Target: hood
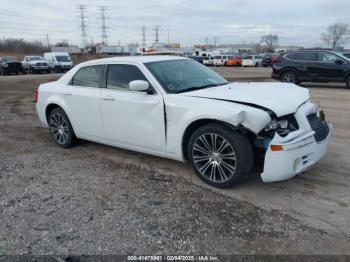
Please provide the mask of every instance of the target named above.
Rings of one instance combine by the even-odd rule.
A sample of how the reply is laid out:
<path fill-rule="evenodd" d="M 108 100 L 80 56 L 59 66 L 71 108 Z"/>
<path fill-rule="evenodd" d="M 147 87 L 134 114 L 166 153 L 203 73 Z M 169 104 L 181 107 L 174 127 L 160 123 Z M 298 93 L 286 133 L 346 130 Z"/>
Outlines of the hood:
<path fill-rule="evenodd" d="M 188 96 L 222 100 L 249 104 L 268 109 L 272 111 L 279 117 L 291 114 L 296 112 L 300 105 L 307 101 L 310 97 L 308 89 L 300 87 L 296 85 L 287 83 L 278 83 L 270 82 L 258 83 L 254 82 L 252 83 L 233 83 L 221 86 L 199 90 L 185 93 L 181 93 L 181 95 Z"/>

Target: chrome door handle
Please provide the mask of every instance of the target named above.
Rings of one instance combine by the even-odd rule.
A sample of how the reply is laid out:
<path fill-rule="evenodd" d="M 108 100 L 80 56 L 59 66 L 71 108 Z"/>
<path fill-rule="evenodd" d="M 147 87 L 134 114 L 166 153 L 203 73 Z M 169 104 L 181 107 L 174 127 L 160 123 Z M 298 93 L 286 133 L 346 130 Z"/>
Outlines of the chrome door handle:
<path fill-rule="evenodd" d="M 109 101 L 113 101 L 116 99 L 111 96 L 107 96 L 102 98 L 104 99 L 103 100 Z"/>
<path fill-rule="evenodd" d="M 72 95 L 72 93 L 68 91 L 63 93 L 65 94 L 63 95 L 70 96 Z"/>

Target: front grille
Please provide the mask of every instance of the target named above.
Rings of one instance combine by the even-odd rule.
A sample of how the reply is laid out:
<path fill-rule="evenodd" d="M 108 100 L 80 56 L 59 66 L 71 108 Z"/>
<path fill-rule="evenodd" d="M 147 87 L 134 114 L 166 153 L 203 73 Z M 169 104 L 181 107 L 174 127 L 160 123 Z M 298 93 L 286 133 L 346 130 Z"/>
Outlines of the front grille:
<path fill-rule="evenodd" d="M 327 122 L 323 121 L 314 113 L 307 116 L 307 118 L 313 131 L 315 131 L 315 136 L 314 134 L 315 139 L 317 142 L 321 142 L 325 140 L 328 136 L 330 131 Z"/>
<path fill-rule="evenodd" d="M 45 62 L 41 63 L 36 63 L 36 66 L 47 66 L 47 63 L 43 63 Z"/>

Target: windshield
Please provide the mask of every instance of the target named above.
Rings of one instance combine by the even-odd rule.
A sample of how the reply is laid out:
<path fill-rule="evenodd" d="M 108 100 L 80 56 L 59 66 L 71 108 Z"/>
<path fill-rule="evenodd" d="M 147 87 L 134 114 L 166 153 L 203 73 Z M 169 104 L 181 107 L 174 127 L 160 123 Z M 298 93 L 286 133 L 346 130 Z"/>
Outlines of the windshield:
<path fill-rule="evenodd" d="M 336 53 L 337 55 L 344 59 L 348 61 L 350 60 L 350 57 L 348 55 L 350 54 L 344 54 L 337 52 Z"/>
<path fill-rule="evenodd" d="M 67 56 L 56 56 L 56 60 L 59 62 L 70 62 L 71 61 L 69 57 Z"/>
<path fill-rule="evenodd" d="M 250 56 L 247 56 L 243 59 L 252 59 L 254 57 Z"/>
<path fill-rule="evenodd" d="M 146 63 L 145 65 L 160 83 L 167 93 L 178 93 L 191 91 L 206 88 L 223 85 L 228 83 L 225 79 L 210 69 L 198 63 L 191 60 L 179 60 L 172 60 L 156 62 Z"/>
<path fill-rule="evenodd" d="M 40 60 L 40 61 L 44 60 L 42 57 L 38 56 L 32 56 L 34 57 L 29 57 L 30 62 L 31 61 L 35 61 Z"/>
<path fill-rule="evenodd" d="M 16 57 L 5 57 L 1 60 L 3 60 L 3 62 L 17 62 L 18 61 Z"/>

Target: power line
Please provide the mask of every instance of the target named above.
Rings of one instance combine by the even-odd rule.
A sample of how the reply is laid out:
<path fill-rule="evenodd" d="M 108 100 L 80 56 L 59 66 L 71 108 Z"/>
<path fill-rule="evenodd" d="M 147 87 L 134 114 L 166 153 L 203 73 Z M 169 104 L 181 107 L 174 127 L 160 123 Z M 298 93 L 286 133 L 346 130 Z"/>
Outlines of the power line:
<path fill-rule="evenodd" d="M 85 11 L 87 7 L 86 5 L 78 5 L 77 8 L 80 12 L 80 17 L 81 37 L 81 43 L 82 47 L 86 47 L 88 45 L 87 38 L 86 29 L 87 27 L 85 21 L 86 17 L 85 15 Z"/>
<path fill-rule="evenodd" d="M 99 8 L 101 12 L 101 18 L 100 16 L 101 21 L 101 25 L 102 35 L 101 34 L 102 40 L 102 44 L 107 44 L 107 33 L 106 18 L 107 20 L 105 13 L 106 9 L 107 11 L 108 6 L 99 6 Z"/>

